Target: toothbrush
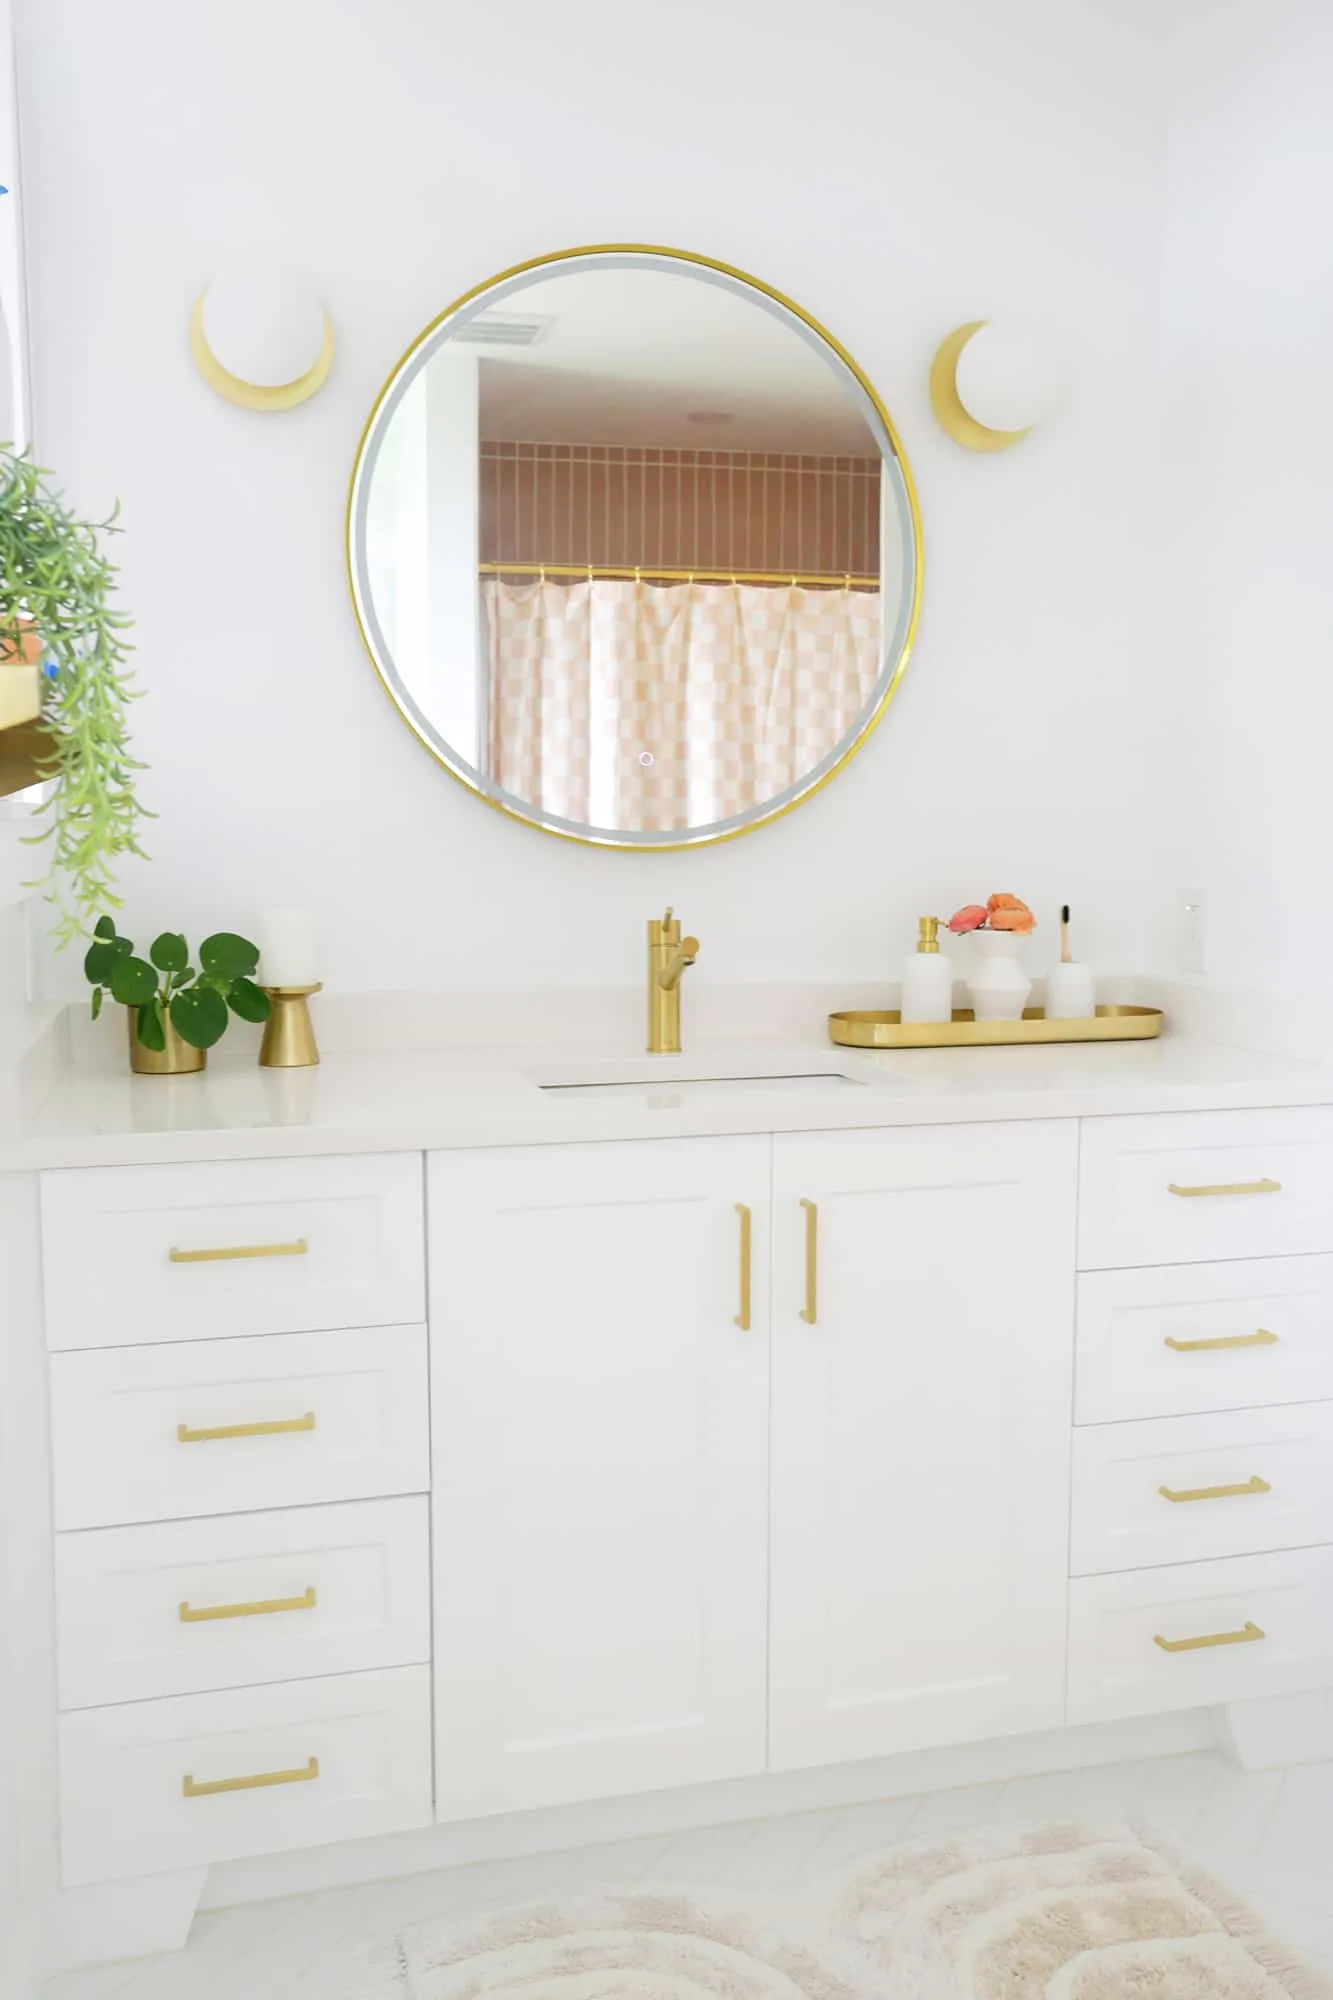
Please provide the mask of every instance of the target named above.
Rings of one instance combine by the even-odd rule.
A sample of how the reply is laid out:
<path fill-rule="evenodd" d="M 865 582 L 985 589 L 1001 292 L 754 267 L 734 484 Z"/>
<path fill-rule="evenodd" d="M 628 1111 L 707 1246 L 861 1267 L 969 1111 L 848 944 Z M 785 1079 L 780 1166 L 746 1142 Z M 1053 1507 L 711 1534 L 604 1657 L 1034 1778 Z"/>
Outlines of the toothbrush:
<path fill-rule="evenodd" d="M 1070 905 L 1064 904 L 1061 910 L 1061 942 L 1060 963 L 1073 963 L 1069 937 L 1070 915 Z"/>

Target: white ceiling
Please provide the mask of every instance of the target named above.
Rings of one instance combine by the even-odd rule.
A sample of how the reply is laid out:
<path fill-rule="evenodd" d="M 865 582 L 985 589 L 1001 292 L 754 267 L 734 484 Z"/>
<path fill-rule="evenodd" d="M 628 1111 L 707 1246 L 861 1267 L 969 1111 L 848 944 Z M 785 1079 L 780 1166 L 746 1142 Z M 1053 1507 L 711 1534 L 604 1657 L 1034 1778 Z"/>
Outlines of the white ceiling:
<path fill-rule="evenodd" d="M 487 439 L 733 449 L 877 456 L 877 447 L 837 357 L 818 352 L 790 325 L 744 295 L 680 269 L 567 269 L 508 295 L 488 310 L 505 317 L 543 316 L 550 323 L 531 348 L 503 351 L 469 346 L 481 359 L 481 435 Z M 695 414 L 728 413 L 725 421 L 695 422 Z"/>

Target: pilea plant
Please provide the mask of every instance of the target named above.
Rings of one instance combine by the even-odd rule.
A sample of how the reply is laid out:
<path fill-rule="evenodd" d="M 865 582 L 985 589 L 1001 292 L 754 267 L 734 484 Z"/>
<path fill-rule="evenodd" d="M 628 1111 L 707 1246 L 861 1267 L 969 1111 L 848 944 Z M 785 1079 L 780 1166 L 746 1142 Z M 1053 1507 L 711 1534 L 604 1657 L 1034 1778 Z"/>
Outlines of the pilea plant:
<path fill-rule="evenodd" d="M 160 1053 L 165 1049 L 167 1019 L 183 1041 L 200 1050 L 217 1044 L 228 1026 L 230 1010 L 247 1021 L 264 1022 L 270 1014 L 270 998 L 251 978 L 259 963 L 259 949 L 246 939 L 221 931 L 200 944 L 198 969 L 193 968 L 187 939 L 180 934 L 165 932 L 152 943 L 147 960 L 136 956 L 132 941 L 118 934 L 113 919 L 104 915 L 98 921 L 83 965 L 92 988 L 92 1014 L 97 1018 L 106 995 L 135 1011 L 137 1037 L 145 1048 Z"/>
<path fill-rule="evenodd" d="M 117 571 L 102 549 L 101 538 L 117 531 L 115 513 L 97 524 L 77 518 L 49 482 L 49 474 L 26 458 L 0 447 L 0 648 L 13 655 L 34 627 L 44 657 L 43 756 L 38 776 L 56 780 L 49 829 L 37 838 L 50 842 L 50 867 L 42 885 L 55 912 L 54 934 L 63 945 L 87 931 L 98 911 L 120 906 L 113 887 L 117 862 L 128 855 L 142 855 L 137 833 L 145 811 L 137 799 L 134 774 L 143 767 L 130 753 L 127 713 L 135 694 L 127 672 L 129 616 L 112 608 Z"/>

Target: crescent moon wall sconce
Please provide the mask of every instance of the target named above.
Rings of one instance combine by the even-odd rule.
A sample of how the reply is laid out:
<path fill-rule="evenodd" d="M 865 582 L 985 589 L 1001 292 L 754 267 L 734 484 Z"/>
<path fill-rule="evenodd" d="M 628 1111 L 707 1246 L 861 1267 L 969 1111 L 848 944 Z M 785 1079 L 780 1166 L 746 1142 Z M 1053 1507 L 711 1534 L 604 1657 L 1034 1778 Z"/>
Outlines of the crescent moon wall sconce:
<path fill-rule="evenodd" d="M 328 378 L 334 355 L 334 335 L 328 312 L 305 279 L 290 270 L 257 264 L 242 264 L 220 271 L 197 297 L 189 323 L 193 358 L 206 382 L 223 398 L 252 411 L 273 412 L 293 408 L 316 394 Z"/>
<path fill-rule="evenodd" d="M 1049 342 L 1033 329 L 1013 323 L 976 320 L 957 327 L 940 343 L 931 366 L 929 381 L 930 402 L 941 428 L 958 444 L 977 452 L 1001 452 L 1017 444 L 1056 409 L 1063 389 Z"/>

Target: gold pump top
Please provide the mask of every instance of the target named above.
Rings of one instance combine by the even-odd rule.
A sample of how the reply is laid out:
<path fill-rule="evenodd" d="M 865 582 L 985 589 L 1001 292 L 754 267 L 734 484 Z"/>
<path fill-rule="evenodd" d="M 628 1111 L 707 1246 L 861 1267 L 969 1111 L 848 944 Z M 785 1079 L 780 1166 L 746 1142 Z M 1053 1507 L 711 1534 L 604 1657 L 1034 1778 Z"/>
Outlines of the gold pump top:
<path fill-rule="evenodd" d="M 919 919 L 919 939 L 916 951 L 921 954 L 938 953 L 940 949 L 937 934 L 940 920 L 933 916 L 924 916 Z"/>

